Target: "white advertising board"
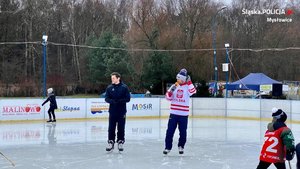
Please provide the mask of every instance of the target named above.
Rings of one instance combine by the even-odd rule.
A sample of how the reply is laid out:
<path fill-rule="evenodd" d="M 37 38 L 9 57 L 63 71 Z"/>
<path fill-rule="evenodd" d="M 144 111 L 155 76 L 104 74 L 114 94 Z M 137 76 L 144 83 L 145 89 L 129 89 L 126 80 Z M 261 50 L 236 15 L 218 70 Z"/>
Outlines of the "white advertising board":
<path fill-rule="evenodd" d="M 265 99 L 237 99 L 233 98 L 228 99 L 220 98 L 191 98 L 190 105 L 190 116 L 230 116 L 271 118 L 270 112 L 273 107 L 277 107 L 283 109 L 291 119 L 299 121 L 300 117 L 299 108 L 300 102 L 298 101 Z M 49 102 L 43 106 L 41 105 L 45 99 L 33 99 L 26 98 L 22 99 L 0 99 L 0 121 L 17 120 L 39 120 L 48 119 L 48 114 Z M 65 119 L 102 117 L 107 118 L 109 114 L 108 112 L 109 104 L 102 98 L 80 99 L 69 99 L 58 98 L 57 101 L 58 107 L 55 111 L 56 117 L 58 119 Z M 127 105 L 127 117 L 161 117 L 169 115 L 169 110 L 170 102 L 169 102 L 162 98 L 131 98 L 130 102 Z"/>
<path fill-rule="evenodd" d="M 160 103 L 158 98 L 131 98 L 130 102 L 126 104 L 127 110 L 127 116 L 159 116 L 159 103 Z M 109 105 L 110 104 L 106 103 L 104 99 L 100 98 L 98 99 L 88 99 L 87 102 L 87 116 L 88 118 L 97 117 L 108 117 L 109 113 L 108 114 Z"/>
<path fill-rule="evenodd" d="M 108 115 L 109 104 L 105 102 L 106 101 L 102 98 L 97 98 L 99 99 L 87 99 L 87 118 L 100 117 L 108 117 L 109 113 Z"/>
<path fill-rule="evenodd" d="M 0 111 L 1 109 L 0 115 L 0 119 L 3 120 L 29 120 L 44 119 L 44 109 L 41 105 L 42 103 L 42 99 L 13 99 L 9 100 L 1 100 L 0 103 Z"/>
<path fill-rule="evenodd" d="M 159 116 L 160 106 L 159 107 L 160 102 L 158 98 L 131 98 L 130 102 L 128 103 L 127 104 L 127 116 Z"/>
<path fill-rule="evenodd" d="M 58 109 L 55 110 L 55 114 L 57 119 L 72 118 L 86 118 L 86 99 L 56 99 L 57 103 Z M 49 102 L 45 104 L 45 118 L 47 119 L 48 117 Z"/>

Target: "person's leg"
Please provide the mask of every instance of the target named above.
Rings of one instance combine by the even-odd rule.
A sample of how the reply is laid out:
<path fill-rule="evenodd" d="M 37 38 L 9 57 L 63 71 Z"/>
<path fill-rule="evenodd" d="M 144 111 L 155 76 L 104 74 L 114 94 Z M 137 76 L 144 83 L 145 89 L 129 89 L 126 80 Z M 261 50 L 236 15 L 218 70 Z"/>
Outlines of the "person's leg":
<path fill-rule="evenodd" d="M 275 167 L 278 169 L 286 169 L 285 162 L 281 163 L 274 163 Z"/>
<path fill-rule="evenodd" d="M 46 122 L 51 122 L 52 121 L 51 112 L 51 108 L 49 108 L 48 111 L 49 120 Z"/>
<path fill-rule="evenodd" d="M 118 149 L 119 151 L 123 151 L 124 149 L 123 150 L 123 145 L 125 141 L 125 127 L 126 119 L 126 115 L 119 117 L 118 120 L 117 125 L 118 129 L 117 136 Z"/>
<path fill-rule="evenodd" d="M 111 141 L 115 142 L 115 132 L 117 120 L 117 118 L 110 115 L 109 114 L 109 119 L 108 134 L 108 140 L 113 140 Z"/>
<path fill-rule="evenodd" d="M 53 121 L 56 121 L 55 110 L 53 107 L 52 112 Z"/>
<path fill-rule="evenodd" d="M 172 149 L 173 138 L 175 131 L 177 127 L 177 119 L 176 115 L 170 114 L 168 123 L 168 127 L 166 132 L 165 143 L 165 149 L 170 150 Z"/>
<path fill-rule="evenodd" d="M 115 137 L 115 132 L 117 120 L 117 118 L 110 115 L 109 114 L 109 119 L 108 134 L 108 146 L 106 147 L 106 151 L 112 151 L 114 149 Z"/>
<path fill-rule="evenodd" d="M 300 144 L 299 142 L 296 146 L 296 156 L 297 160 L 296 167 L 298 169 L 300 169 Z"/>
<path fill-rule="evenodd" d="M 187 132 L 188 120 L 188 116 L 180 116 L 179 119 L 178 127 L 179 129 L 179 136 L 178 147 L 184 148 L 186 142 L 187 136 Z"/>
<path fill-rule="evenodd" d="M 117 141 L 119 144 L 119 141 L 122 141 L 124 144 L 125 140 L 125 127 L 126 119 L 126 115 L 125 115 L 123 116 L 122 116 L 118 118 L 117 129 L 118 129 L 117 136 Z"/>
<path fill-rule="evenodd" d="M 265 161 L 260 161 L 259 164 L 256 169 L 266 169 L 273 163 L 263 162 Z"/>

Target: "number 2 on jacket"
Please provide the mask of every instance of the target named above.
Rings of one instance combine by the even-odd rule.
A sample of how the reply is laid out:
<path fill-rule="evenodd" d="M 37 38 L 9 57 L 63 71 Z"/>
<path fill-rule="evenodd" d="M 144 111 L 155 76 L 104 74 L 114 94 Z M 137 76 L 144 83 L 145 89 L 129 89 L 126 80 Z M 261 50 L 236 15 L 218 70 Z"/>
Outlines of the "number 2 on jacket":
<path fill-rule="evenodd" d="M 270 142 L 275 141 L 273 143 L 266 148 L 266 151 L 274 153 L 277 153 L 277 149 L 273 148 L 277 146 L 279 141 L 278 140 L 276 137 L 265 137 L 265 141 L 269 141 Z"/>

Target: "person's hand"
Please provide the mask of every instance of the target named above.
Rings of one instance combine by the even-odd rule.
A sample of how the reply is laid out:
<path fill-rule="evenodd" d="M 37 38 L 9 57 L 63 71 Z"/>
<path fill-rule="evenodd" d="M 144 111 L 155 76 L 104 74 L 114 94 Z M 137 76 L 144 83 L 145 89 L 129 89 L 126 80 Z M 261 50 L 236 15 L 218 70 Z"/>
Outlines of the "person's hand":
<path fill-rule="evenodd" d="M 176 84 L 173 84 L 169 89 L 168 91 L 173 93 L 174 92 L 176 88 Z"/>
<path fill-rule="evenodd" d="M 112 104 L 117 104 L 118 102 L 118 100 L 117 99 L 113 99 L 112 102 Z"/>
<path fill-rule="evenodd" d="M 292 149 L 287 150 L 286 153 L 286 160 L 290 161 L 294 158 L 295 154 L 295 149 L 292 148 Z"/>

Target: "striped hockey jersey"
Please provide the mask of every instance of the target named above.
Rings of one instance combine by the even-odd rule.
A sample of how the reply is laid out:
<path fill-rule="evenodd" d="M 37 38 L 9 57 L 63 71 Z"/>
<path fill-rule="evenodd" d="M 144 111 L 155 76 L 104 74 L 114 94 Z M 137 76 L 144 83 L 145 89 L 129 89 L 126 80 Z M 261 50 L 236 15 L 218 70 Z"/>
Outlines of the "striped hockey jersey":
<path fill-rule="evenodd" d="M 190 80 L 189 82 L 178 85 L 177 86 L 173 93 L 169 91 L 166 94 L 166 99 L 170 101 L 171 101 L 171 105 L 170 109 L 171 109 L 170 113 L 172 114 L 184 116 L 188 116 L 189 114 L 189 104 L 190 96 L 196 93 L 196 90 L 194 86 Z"/>

